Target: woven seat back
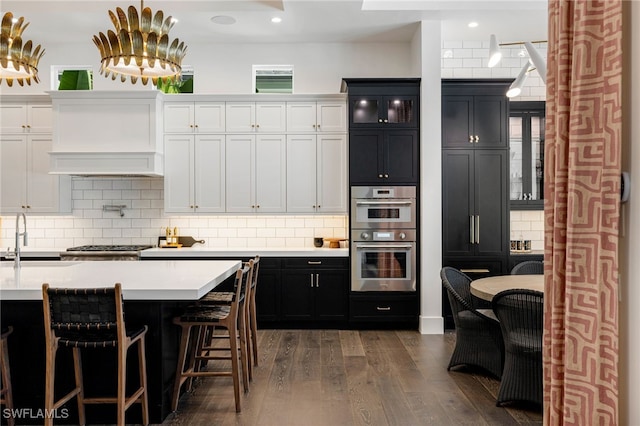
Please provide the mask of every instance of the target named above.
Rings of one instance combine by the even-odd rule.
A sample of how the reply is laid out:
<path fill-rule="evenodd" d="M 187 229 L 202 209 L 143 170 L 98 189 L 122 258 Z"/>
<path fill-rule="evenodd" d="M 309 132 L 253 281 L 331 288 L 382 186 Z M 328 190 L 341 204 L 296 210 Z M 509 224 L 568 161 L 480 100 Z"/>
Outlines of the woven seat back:
<path fill-rule="evenodd" d="M 457 313 L 466 310 L 470 311 L 474 309 L 470 288 L 471 278 L 462 272 L 452 267 L 443 267 L 440 273 L 443 285 L 447 291 L 452 311 L 454 315 L 454 320 Z"/>
<path fill-rule="evenodd" d="M 521 289 L 504 290 L 495 295 L 492 301 L 492 307 L 501 325 L 506 349 L 519 348 L 519 352 L 524 350 L 528 353 L 541 353 L 542 348 L 543 316 L 544 307 L 543 302 L 543 293 L 538 291 Z"/>
<path fill-rule="evenodd" d="M 253 260 L 254 260 L 253 269 L 253 273 L 251 285 L 252 292 L 253 292 L 257 284 L 258 275 L 260 263 L 260 256 L 256 255 Z"/>
<path fill-rule="evenodd" d="M 517 264 L 511 271 L 511 275 L 521 275 L 540 274 L 544 274 L 544 265 L 542 261 L 535 261 L 525 261 Z"/>
<path fill-rule="evenodd" d="M 100 346 L 116 346 L 120 337 L 124 337 L 125 333 L 124 327 L 123 308 L 120 284 L 110 288 L 83 288 L 79 289 L 63 288 L 50 288 L 47 284 L 43 285 L 45 309 L 45 326 L 66 346 L 86 346 L 86 342 L 100 342 Z"/>

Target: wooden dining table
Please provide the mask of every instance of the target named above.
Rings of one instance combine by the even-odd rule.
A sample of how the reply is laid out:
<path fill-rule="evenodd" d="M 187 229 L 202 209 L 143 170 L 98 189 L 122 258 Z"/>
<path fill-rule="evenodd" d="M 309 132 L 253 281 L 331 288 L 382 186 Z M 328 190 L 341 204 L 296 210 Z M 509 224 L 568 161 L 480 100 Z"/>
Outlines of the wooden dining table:
<path fill-rule="evenodd" d="M 544 292 L 544 274 L 537 274 L 535 275 L 502 275 L 483 278 L 472 281 L 470 285 L 472 295 L 484 300 L 491 301 L 496 294 L 502 291 L 512 289 L 526 289 Z"/>

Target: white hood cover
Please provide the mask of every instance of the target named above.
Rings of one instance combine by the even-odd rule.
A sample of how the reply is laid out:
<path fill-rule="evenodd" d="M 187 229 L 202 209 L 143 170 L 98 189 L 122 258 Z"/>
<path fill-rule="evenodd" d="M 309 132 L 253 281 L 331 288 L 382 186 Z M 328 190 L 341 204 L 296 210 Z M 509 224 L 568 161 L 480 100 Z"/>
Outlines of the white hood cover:
<path fill-rule="evenodd" d="M 90 175 L 124 175 L 163 176 L 162 109 L 162 92 L 147 89 L 143 91 L 64 91 L 49 92 L 53 103 L 53 147 L 50 153 L 51 165 L 50 174 Z"/>

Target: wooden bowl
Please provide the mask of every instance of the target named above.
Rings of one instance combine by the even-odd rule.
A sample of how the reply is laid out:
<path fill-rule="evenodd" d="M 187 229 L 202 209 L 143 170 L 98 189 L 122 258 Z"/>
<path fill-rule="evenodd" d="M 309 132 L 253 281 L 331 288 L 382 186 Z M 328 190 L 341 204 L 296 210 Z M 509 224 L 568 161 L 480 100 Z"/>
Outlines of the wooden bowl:
<path fill-rule="evenodd" d="M 325 241 L 329 242 L 329 248 L 340 248 L 340 241 L 346 241 L 346 239 L 344 238 L 324 238 Z"/>

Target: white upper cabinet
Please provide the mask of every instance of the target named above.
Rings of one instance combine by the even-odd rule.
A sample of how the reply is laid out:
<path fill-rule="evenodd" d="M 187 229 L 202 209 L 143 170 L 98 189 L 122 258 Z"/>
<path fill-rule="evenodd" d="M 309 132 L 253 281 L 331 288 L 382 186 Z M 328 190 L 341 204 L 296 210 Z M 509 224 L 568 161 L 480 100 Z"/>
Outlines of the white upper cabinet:
<path fill-rule="evenodd" d="M 164 177 L 165 199 L 165 212 L 170 213 L 219 213 L 225 211 L 225 135 L 166 135 L 165 140 L 165 173 Z"/>
<path fill-rule="evenodd" d="M 331 101 L 322 101 L 312 102 L 287 102 L 287 132 L 347 132 L 347 115 L 345 102 Z"/>
<path fill-rule="evenodd" d="M 227 135 L 226 140 L 226 211 L 238 213 L 282 213 L 286 211 L 286 145 L 284 135 Z"/>
<path fill-rule="evenodd" d="M 0 213 L 5 214 L 17 213 L 21 212 L 42 214 L 53 213 L 66 213 L 71 212 L 71 179 L 67 176 L 49 175 L 49 152 L 52 146 L 52 138 L 50 134 L 34 135 L 9 135 L 1 134 L 0 141 Z"/>
<path fill-rule="evenodd" d="M 4 99 L 0 105 L 0 128 L 2 133 L 6 134 L 10 133 L 14 134 L 37 133 L 51 133 L 53 125 L 52 116 L 52 107 L 51 103 L 26 102 L 6 102 Z"/>
<path fill-rule="evenodd" d="M 287 213 L 347 213 L 347 191 L 348 187 L 346 154 L 347 150 L 346 136 L 339 134 L 324 134 L 308 135 L 287 135 L 287 142 L 287 205 Z"/>
<path fill-rule="evenodd" d="M 165 102 L 164 107 L 164 133 L 220 133 L 225 131 L 225 102 Z"/>
<path fill-rule="evenodd" d="M 226 102 L 226 131 L 237 133 L 284 133 L 286 130 L 286 109 L 285 102 Z"/>

